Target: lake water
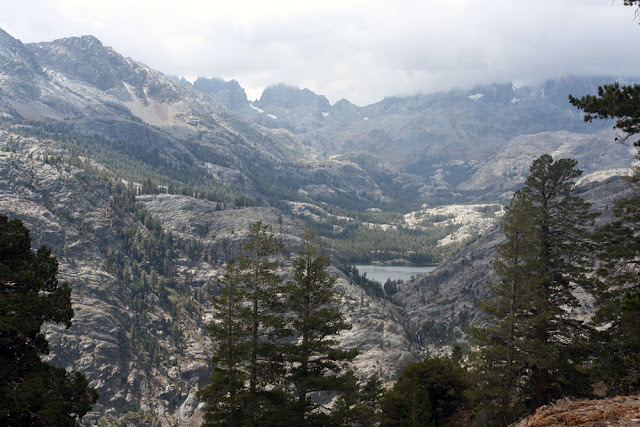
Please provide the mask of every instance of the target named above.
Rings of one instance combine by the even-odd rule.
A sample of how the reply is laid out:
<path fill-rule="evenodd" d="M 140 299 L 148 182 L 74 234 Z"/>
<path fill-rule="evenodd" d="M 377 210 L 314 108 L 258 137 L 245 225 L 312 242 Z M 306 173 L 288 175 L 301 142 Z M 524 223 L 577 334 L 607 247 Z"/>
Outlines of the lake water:
<path fill-rule="evenodd" d="M 393 280 L 401 280 L 406 281 L 410 279 L 412 275 L 424 274 L 432 271 L 437 267 L 431 266 L 427 267 L 407 266 L 395 266 L 373 265 L 355 265 L 361 275 L 365 273 L 367 274 L 367 278 L 376 280 L 383 284 L 390 278 Z"/>

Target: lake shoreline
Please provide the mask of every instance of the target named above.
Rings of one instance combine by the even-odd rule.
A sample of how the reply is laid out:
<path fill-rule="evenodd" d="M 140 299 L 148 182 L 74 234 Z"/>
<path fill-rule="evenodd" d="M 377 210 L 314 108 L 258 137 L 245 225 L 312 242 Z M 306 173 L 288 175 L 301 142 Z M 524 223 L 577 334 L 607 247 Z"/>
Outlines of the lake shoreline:
<path fill-rule="evenodd" d="M 396 281 L 407 281 L 416 276 L 430 273 L 438 267 L 433 265 L 427 266 L 411 266 L 403 265 L 399 266 L 371 264 L 355 264 L 354 266 L 361 275 L 365 275 L 370 279 L 383 283 L 390 279 Z"/>
<path fill-rule="evenodd" d="M 380 261 L 372 261 L 367 264 L 361 264 L 364 265 L 387 266 L 394 267 L 401 267 L 405 266 L 410 267 L 437 267 L 440 263 L 422 264 L 415 264 L 408 260 L 404 259 L 392 259 L 394 260 Z"/>

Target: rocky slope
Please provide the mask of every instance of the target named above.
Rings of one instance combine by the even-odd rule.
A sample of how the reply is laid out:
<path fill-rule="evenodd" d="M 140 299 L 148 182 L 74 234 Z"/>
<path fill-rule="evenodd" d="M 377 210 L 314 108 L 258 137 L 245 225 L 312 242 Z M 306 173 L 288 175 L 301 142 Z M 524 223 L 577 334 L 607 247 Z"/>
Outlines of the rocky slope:
<path fill-rule="evenodd" d="M 96 176 L 97 171 L 104 170 L 99 164 L 79 162 L 56 143 L 0 131 L 0 212 L 21 220 L 31 229 L 34 245 L 51 245 L 60 262 L 60 280 L 70 283 L 75 314 L 71 329 L 49 326 L 47 336 L 51 344 L 49 359 L 53 364 L 83 371 L 100 394 L 100 401 L 85 420 L 110 423 L 125 422 L 141 425 L 160 423 L 164 425 L 199 425 L 201 412 L 195 392 L 207 381 L 212 344 L 206 334 L 205 326 L 210 318 L 209 297 L 217 288 L 216 280 L 226 259 L 240 255 L 249 224 L 259 220 L 269 224 L 278 238 L 287 244 L 289 252 L 281 261 L 280 274 L 286 277 L 305 225 L 273 208 L 224 208 L 218 203 L 182 195 L 162 194 L 139 195 L 136 200 L 142 205 L 130 211 L 123 210 L 116 200 L 120 197 L 105 179 Z M 415 358 L 415 347 L 407 337 L 399 314 L 394 306 L 366 295 L 334 268 L 333 272 L 340 277 L 338 284 L 342 308 L 353 327 L 339 338 L 345 347 L 359 349 L 360 353 L 354 363 L 355 374 L 364 381 L 375 374 L 385 382 L 394 379 L 398 368 Z M 175 252 L 175 256 L 160 254 L 158 259 L 145 255 L 139 260 L 128 248 L 151 249 L 168 238 L 175 242 L 166 250 Z M 159 234 L 155 224 L 159 224 L 164 234 Z"/>
<path fill-rule="evenodd" d="M 318 152 L 304 145 L 291 133 L 282 129 L 269 130 L 235 114 L 208 96 L 132 59 L 124 57 L 91 36 L 76 37 L 26 45 L 1 31 L 0 47 L 0 116 L 22 123 L 27 121 L 43 123 L 54 133 L 69 135 L 68 139 L 75 142 L 78 134 L 88 138 L 100 137 L 119 153 L 124 153 L 143 168 L 157 168 L 161 162 L 178 177 L 195 174 L 208 175 L 213 179 L 223 178 L 221 184 L 230 186 L 252 198 L 272 197 L 273 193 L 287 191 L 338 203 L 354 196 L 354 182 L 359 191 L 374 194 L 381 191 L 371 174 L 353 163 L 345 172 L 344 163 L 321 157 Z M 233 107 L 233 102 L 243 91 L 236 85 L 224 83 L 218 94 Z M 77 147 L 86 152 L 87 147 Z"/>
<path fill-rule="evenodd" d="M 509 141 L 502 151 L 493 156 L 480 166 L 470 179 L 462 183 L 459 188 L 467 190 L 479 190 L 492 191 L 498 193 L 512 189 L 523 182 L 534 159 L 545 153 L 549 153 L 555 158 L 572 158 L 578 160 L 578 166 L 587 174 L 616 167 L 629 166 L 636 149 L 629 145 L 615 142 L 615 134 L 613 130 L 608 129 L 592 134 L 580 134 L 563 131 L 557 132 L 547 132 L 533 135 L 519 136 Z"/>

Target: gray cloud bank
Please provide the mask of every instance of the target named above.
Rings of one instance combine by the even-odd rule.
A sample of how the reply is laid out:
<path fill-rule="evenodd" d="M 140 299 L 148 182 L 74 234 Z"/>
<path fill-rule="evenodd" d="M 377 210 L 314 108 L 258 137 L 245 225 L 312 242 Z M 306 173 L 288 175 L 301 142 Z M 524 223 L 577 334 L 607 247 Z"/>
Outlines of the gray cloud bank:
<path fill-rule="evenodd" d="M 134 1 L 37 0 L 26 2 L 1 1 L 0 27 L 24 42 L 45 41 L 62 37 L 91 34 L 122 53 L 169 74 L 191 77 L 212 76 L 238 80 L 252 98 L 258 97 L 265 86 L 284 81 L 326 96 L 333 103 L 344 97 L 359 105 L 369 104 L 388 96 L 430 92 L 482 83 L 511 81 L 526 84 L 568 74 L 636 75 L 640 69 L 640 56 L 637 51 L 640 27 L 634 19 L 634 9 L 608 0 L 538 0 L 534 2 L 507 0 L 451 0 L 287 1 L 261 2 L 255 1 L 215 2 L 195 1 Z"/>

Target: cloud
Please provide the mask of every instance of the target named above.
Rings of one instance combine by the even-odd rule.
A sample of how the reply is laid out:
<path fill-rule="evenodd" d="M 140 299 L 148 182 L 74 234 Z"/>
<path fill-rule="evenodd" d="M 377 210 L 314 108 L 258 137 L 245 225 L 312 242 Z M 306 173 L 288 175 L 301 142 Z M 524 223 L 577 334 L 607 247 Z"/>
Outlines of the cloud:
<path fill-rule="evenodd" d="M 481 83 L 504 81 L 533 82 L 560 75 L 590 73 L 633 74 L 640 69 L 640 58 L 633 50 L 640 31 L 631 8 L 601 0 L 539 0 L 535 2 L 450 0 L 286 1 L 249 1 L 217 2 L 186 0 L 180 1 L 135 1 L 35 0 L 37 1 L 4 3 L 0 26 L 14 36 L 28 42 L 49 40 L 67 36 L 92 34 L 122 53 L 169 74 L 193 76 L 214 76 L 238 80 L 252 98 L 258 97 L 265 86 L 280 82 L 294 84 L 327 96 L 332 103 L 344 97 L 360 105 L 372 103 L 386 96 L 428 92 Z"/>

